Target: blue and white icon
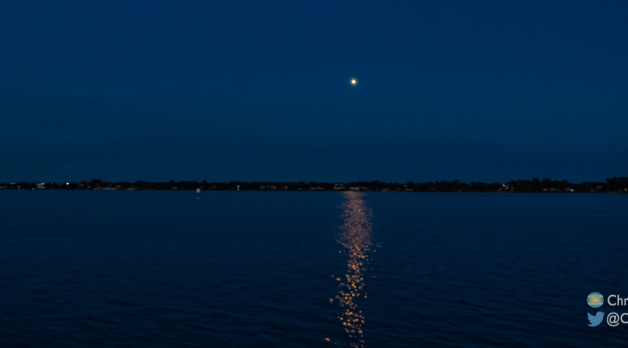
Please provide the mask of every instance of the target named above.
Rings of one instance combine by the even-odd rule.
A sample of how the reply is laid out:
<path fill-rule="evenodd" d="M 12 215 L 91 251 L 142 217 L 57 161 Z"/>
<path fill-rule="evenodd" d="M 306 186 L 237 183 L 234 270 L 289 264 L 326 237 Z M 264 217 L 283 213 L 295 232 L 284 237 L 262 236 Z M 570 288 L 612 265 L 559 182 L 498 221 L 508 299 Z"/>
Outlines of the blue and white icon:
<path fill-rule="evenodd" d="M 589 327 L 595 327 L 599 325 L 603 320 L 604 316 L 604 312 L 599 311 L 594 315 L 589 314 L 591 313 L 587 313 L 588 318 L 589 322 Z"/>

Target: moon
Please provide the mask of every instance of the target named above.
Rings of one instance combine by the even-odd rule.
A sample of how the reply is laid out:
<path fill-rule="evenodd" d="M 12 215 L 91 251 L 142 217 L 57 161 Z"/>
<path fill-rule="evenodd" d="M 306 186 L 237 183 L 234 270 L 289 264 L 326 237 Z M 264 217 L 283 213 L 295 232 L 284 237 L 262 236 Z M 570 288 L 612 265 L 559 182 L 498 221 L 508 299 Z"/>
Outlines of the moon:
<path fill-rule="evenodd" d="M 358 82 L 356 78 L 351 78 L 350 83 L 352 86 L 356 86 Z"/>

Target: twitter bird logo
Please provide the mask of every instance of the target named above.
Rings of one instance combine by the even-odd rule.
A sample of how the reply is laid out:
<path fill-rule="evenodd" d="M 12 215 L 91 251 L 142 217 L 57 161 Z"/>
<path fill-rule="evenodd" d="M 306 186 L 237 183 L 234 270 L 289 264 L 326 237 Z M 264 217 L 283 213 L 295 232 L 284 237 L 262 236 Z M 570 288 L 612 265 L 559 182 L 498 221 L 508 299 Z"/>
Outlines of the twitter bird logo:
<path fill-rule="evenodd" d="M 604 316 L 604 312 L 599 311 L 594 315 L 589 314 L 591 313 L 587 313 L 589 322 L 590 324 L 587 326 L 594 327 L 599 326 L 602 321 Z"/>

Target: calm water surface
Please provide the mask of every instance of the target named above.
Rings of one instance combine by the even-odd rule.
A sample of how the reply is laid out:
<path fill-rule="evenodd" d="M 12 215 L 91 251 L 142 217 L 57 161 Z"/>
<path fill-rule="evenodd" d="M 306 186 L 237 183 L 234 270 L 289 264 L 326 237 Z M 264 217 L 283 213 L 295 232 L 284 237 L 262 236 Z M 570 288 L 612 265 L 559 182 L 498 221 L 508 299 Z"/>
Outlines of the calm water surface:
<path fill-rule="evenodd" d="M 124 192 L 0 191 L 0 346 L 254 346 L 319 347 L 514 346 L 615 346 L 628 344 L 628 325 L 588 327 L 587 312 L 628 312 L 628 307 L 589 308 L 585 300 L 590 291 L 628 296 L 628 195 L 540 194 L 273 192 Z"/>

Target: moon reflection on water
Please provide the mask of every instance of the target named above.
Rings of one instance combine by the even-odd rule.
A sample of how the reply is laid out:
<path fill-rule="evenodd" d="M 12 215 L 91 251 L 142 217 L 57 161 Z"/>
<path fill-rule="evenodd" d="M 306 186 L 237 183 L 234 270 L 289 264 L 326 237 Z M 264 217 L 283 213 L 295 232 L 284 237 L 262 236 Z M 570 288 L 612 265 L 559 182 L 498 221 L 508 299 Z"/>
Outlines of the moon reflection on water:
<path fill-rule="evenodd" d="M 345 200 L 343 205 L 344 215 L 344 223 L 338 241 L 347 257 L 347 267 L 345 276 L 336 278 L 339 284 L 339 291 L 335 298 L 341 309 L 338 318 L 341 322 L 350 347 L 364 347 L 364 339 L 363 326 L 365 322 L 365 317 L 358 304 L 367 298 L 364 279 L 365 269 L 369 261 L 369 257 L 372 246 L 371 236 L 372 232 L 371 213 L 364 201 L 362 193 L 350 191 L 344 192 Z"/>

